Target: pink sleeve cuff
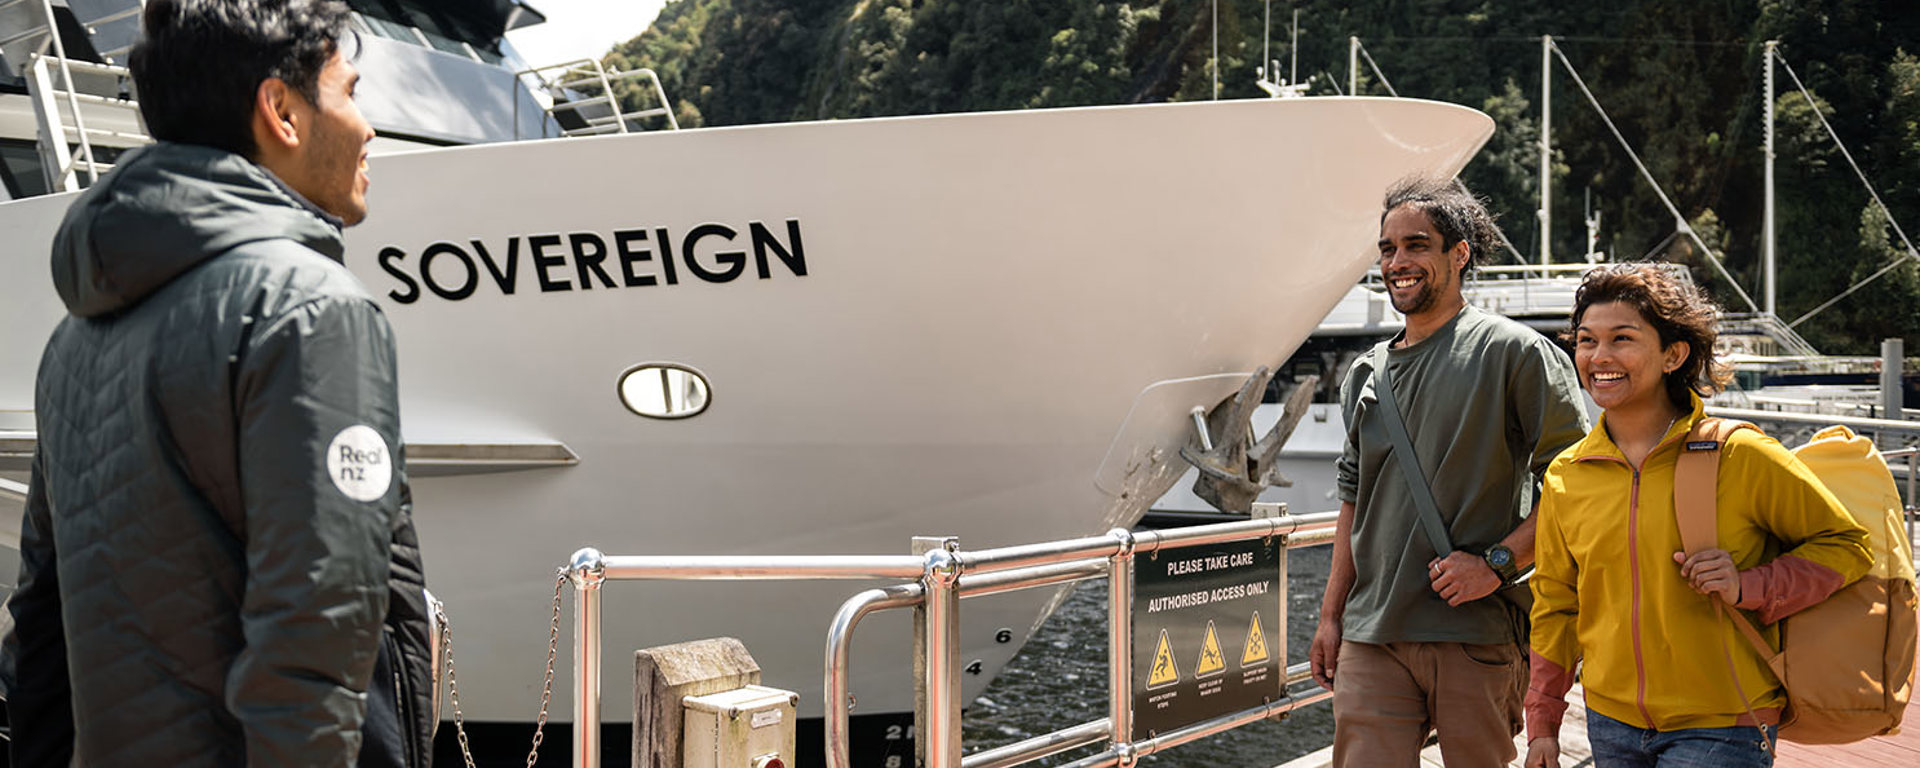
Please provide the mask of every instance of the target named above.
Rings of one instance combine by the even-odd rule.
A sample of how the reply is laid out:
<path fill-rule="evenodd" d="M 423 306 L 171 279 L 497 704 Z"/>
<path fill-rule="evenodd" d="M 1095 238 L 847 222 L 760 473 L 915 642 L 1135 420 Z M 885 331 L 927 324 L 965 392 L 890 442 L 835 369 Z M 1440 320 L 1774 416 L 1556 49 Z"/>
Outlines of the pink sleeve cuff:
<path fill-rule="evenodd" d="M 1531 653 L 1531 672 L 1529 686 L 1525 699 L 1527 741 L 1545 737 L 1557 738 L 1568 703 L 1564 699 L 1574 683 L 1573 673 L 1535 651 Z"/>
<path fill-rule="evenodd" d="M 1824 600 L 1845 585 L 1844 577 L 1833 569 L 1793 555 L 1784 555 L 1767 564 L 1740 573 L 1741 599 L 1735 606 L 1746 611 L 1758 611 L 1761 624 L 1771 624 Z"/>

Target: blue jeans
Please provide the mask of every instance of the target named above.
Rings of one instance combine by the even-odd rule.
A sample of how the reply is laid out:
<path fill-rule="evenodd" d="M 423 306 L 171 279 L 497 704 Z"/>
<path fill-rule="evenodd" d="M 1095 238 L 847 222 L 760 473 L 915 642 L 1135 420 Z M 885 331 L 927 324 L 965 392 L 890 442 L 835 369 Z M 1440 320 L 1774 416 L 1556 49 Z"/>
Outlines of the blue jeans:
<path fill-rule="evenodd" d="M 1636 727 L 1588 710 L 1588 735 L 1592 748 L 1595 768 L 1771 768 L 1774 756 L 1767 750 L 1778 734 L 1775 726 L 1740 726 L 1713 728 L 1694 728 L 1663 732 Z"/>

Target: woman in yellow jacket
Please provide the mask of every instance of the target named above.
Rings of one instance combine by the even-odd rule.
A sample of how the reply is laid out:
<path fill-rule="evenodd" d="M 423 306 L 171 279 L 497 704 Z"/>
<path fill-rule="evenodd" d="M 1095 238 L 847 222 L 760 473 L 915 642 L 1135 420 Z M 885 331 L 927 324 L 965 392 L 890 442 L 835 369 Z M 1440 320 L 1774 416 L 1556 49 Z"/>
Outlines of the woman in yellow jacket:
<path fill-rule="evenodd" d="M 1675 466 L 1685 436 L 1704 411 L 1699 391 L 1711 391 L 1726 379 L 1713 360 L 1713 308 L 1697 289 L 1650 265 L 1619 265 L 1591 271 L 1577 293 L 1571 331 L 1579 380 L 1605 412 L 1590 434 L 1557 457 L 1545 474 L 1537 528 L 1530 686 L 1526 701 L 1529 768 L 1558 766 L 1558 731 L 1577 666 L 1585 687 L 1589 735 L 1597 768 L 1636 766 L 1772 766 L 1771 748 L 1785 693 L 1764 662 L 1715 608 L 1718 599 L 1754 613 L 1775 643 L 1777 620 L 1820 601 L 1863 573 L 1870 563 L 1866 532 L 1796 458 L 1773 439 L 1751 430 L 1736 431 L 1721 453 L 1717 490 L 1719 548 L 1684 556 L 1673 503 Z"/>

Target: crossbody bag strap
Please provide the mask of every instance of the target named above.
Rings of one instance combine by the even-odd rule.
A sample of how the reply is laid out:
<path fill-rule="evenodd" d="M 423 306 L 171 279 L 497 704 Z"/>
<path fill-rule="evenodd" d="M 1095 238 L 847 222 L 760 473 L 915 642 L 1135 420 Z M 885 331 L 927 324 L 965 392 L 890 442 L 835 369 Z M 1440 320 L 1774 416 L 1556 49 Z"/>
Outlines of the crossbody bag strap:
<path fill-rule="evenodd" d="M 1410 488 L 1419 516 L 1421 526 L 1438 556 L 1445 557 L 1454 550 L 1405 425 L 1393 389 L 1387 358 L 1391 340 L 1382 342 L 1373 349 L 1374 387 L 1384 422 L 1393 444 L 1393 453 Z"/>

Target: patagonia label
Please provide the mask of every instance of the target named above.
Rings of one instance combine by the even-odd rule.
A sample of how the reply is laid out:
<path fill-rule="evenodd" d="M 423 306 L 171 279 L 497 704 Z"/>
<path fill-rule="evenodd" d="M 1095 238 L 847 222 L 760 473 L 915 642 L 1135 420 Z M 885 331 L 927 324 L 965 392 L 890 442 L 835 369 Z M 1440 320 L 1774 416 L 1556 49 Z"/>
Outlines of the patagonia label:
<path fill-rule="evenodd" d="M 1708 441 L 1690 441 L 1685 444 L 1685 449 L 1689 451 L 1710 451 L 1717 450 L 1720 446 L 1719 441 L 1706 440 Z"/>
<path fill-rule="evenodd" d="M 355 501 L 368 502 L 382 498 L 390 487 L 392 467 L 388 446 L 378 432 L 366 425 L 355 425 L 342 430 L 332 441 L 327 450 L 325 459 L 329 476 L 336 487 L 342 494 Z"/>

